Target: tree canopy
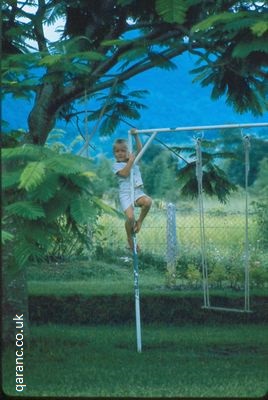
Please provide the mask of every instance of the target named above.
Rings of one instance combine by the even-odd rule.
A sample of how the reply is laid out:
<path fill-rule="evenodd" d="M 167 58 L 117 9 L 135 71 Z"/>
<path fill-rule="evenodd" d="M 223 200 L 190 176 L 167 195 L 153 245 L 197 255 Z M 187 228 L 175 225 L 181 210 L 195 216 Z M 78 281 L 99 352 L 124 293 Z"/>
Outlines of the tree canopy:
<path fill-rule="evenodd" d="M 220 137 L 217 143 L 219 150 L 228 153 L 232 152 L 234 154 L 225 161 L 225 169 L 231 181 L 234 183 L 244 187 L 245 183 L 245 146 L 242 139 L 241 131 L 234 129 L 228 132 L 224 130 L 220 133 Z M 261 169 L 262 161 L 267 156 L 268 148 L 268 141 L 261 138 L 255 137 L 252 135 L 249 142 L 250 156 L 250 164 L 248 180 L 248 184 L 251 185 L 255 182 Z"/>
<path fill-rule="evenodd" d="M 176 69 L 173 58 L 187 51 L 198 56 L 197 66 L 193 67 L 194 80 L 200 82 L 201 86 L 212 85 L 211 97 L 215 99 L 223 95 L 227 95 L 227 101 L 240 113 L 250 111 L 256 115 L 262 115 L 267 108 L 267 64 L 268 16 L 265 2 L 197 0 L 110 0 L 103 1 L 93 0 L 89 2 L 85 0 L 38 0 L 18 1 L 11 0 L 3 2 L 3 42 L 2 83 L 4 95 L 8 93 L 21 97 L 34 97 L 34 104 L 28 118 L 29 129 L 26 141 L 43 146 L 57 118 L 70 119 L 76 115 L 72 107 L 75 101 L 87 96 L 88 100 L 94 99 L 99 104 L 98 109 L 88 113 L 88 120 L 96 121 L 96 127 L 103 133 L 112 134 L 121 118 L 134 119 L 139 118 L 139 111 L 143 106 L 139 101 L 146 93 L 137 91 L 128 92 L 125 82 L 130 78 L 153 67 Z M 44 27 L 52 24 L 61 17 L 64 25 L 61 39 L 52 43 L 46 39 Z"/>

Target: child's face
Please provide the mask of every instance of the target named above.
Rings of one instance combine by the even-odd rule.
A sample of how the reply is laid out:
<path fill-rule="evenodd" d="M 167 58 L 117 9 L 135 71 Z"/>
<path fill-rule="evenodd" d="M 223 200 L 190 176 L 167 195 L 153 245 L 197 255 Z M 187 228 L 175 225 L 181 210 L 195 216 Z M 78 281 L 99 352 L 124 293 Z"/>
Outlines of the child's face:
<path fill-rule="evenodd" d="M 115 157 L 118 162 L 124 162 L 128 160 L 129 154 L 128 150 L 126 145 L 122 144 L 118 144 L 115 146 L 114 153 Z"/>

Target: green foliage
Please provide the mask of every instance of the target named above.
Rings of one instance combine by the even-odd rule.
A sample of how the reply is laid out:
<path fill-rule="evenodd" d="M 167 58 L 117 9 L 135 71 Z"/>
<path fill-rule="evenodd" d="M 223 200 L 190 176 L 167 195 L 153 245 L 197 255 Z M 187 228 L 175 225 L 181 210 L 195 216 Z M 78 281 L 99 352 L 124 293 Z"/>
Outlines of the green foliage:
<path fill-rule="evenodd" d="M 110 92 L 109 94 L 105 94 L 101 93 L 97 98 L 100 105 L 97 109 L 88 116 L 88 121 L 97 121 L 97 125 L 100 122 L 99 131 L 100 135 L 110 135 L 115 132 L 118 125 L 122 120 L 129 119 L 133 120 L 140 118 L 139 110 L 145 109 L 147 107 L 138 101 L 136 100 L 144 97 L 147 92 L 148 91 L 142 90 L 126 92 L 127 86 L 122 83 L 118 83 Z M 104 111 L 104 114 L 100 121 L 100 117 Z"/>
<path fill-rule="evenodd" d="M 29 115 L 29 129 L 28 142 L 44 145 L 49 134 L 59 116 L 66 119 L 77 118 L 78 112 L 68 112 L 76 100 L 84 98 L 86 89 L 89 101 L 97 96 L 101 96 L 97 110 L 89 108 L 91 120 L 96 120 L 101 134 L 110 134 L 114 132 L 120 118 L 139 119 L 139 110 L 145 106 L 132 98 L 130 93 L 124 93 L 117 90 L 123 82 L 140 73 L 156 66 L 167 69 L 175 69 L 172 59 L 186 51 L 190 52 L 198 56 L 197 68 L 193 69 L 195 80 L 203 86 L 212 85 L 212 98 L 216 99 L 223 95 L 227 95 L 227 101 L 240 113 L 249 111 L 256 115 L 262 115 L 267 109 L 267 15 L 265 2 L 206 2 L 199 0 L 142 0 L 84 1 L 61 2 L 57 0 L 38 4 L 29 13 L 26 7 L 34 3 L 24 2 L 18 7 L 15 1 L 3 1 L 3 19 L 2 95 L 9 93 L 16 97 L 34 98 L 34 105 Z M 64 21 L 63 33 L 60 39 L 54 43 L 47 40 L 44 35 L 43 23 L 51 24 L 61 17 Z M 127 39 L 134 30 L 136 36 L 132 39 Z"/>
<path fill-rule="evenodd" d="M 231 13 L 233 12 L 227 11 L 229 12 L 225 12 L 209 16 L 205 19 L 197 24 L 193 26 L 192 30 L 193 32 L 198 31 L 204 31 L 208 30 L 217 25 L 222 25 L 227 24 L 234 21 L 238 24 L 241 20 L 241 18 L 245 18 L 249 16 L 247 12 L 240 12 L 237 14 Z M 239 24 L 240 28 L 241 24 Z M 226 30 L 228 27 L 227 25 Z"/>
<path fill-rule="evenodd" d="M 26 219 L 35 220 L 46 216 L 43 209 L 40 205 L 30 201 L 19 201 L 8 205 L 5 208 L 6 213 L 11 216 L 21 217 Z"/>
<path fill-rule="evenodd" d="M 267 48 L 268 32 L 267 28 L 268 24 L 265 8 L 262 10 L 260 5 L 260 9 L 243 7 L 239 12 L 233 12 L 233 9 L 211 15 L 191 28 L 196 41 L 205 34 L 212 42 L 217 49 L 224 41 L 228 43 L 227 49 L 214 59 L 205 52 L 203 58 L 204 65 L 191 71 L 197 75 L 194 81 L 200 81 L 202 86 L 213 85 L 212 94 L 212 98 L 216 99 L 225 94 L 227 95 L 227 102 L 234 105 L 236 110 L 240 113 L 249 110 L 256 115 L 262 114 L 267 108 L 267 103 L 266 99 L 267 91 L 267 86 L 265 80 L 265 69 L 267 66 Z"/>
<path fill-rule="evenodd" d="M 197 266 L 193 264 L 188 264 L 186 272 L 186 277 L 191 285 L 196 286 L 200 285 L 201 281 L 201 275 L 199 270 Z"/>
<path fill-rule="evenodd" d="M 258 196 L 257 200 L 253 202 L 253 206 L 256 213 L 256 218 L 258 226 L 258 231 L 261 245 L 266 248 L 268 247 L 268 187 L 268 158 L 264 158 L 260 163 L 260 167 L 258 175 L 253 187 L 254 191 Z"/>
<path fill-rule="evenodd" d="M 217 160 L 223 158 L 228 158 L 231 154 L 228 152 L 215 152 L 208 148 L 208 151 L 202 150 L 202 184 L 204 193 L 210 196 L 215 196 L 215 194 L 221 203 L 226 203 L 229 195 L 234 191 L 236 191 L 236 186 L 232 184 L 223 169 L 217 164 Z M 177 178 L 181 192 L 185 196 L 197 197 L 198 193 L 198 186 L 196 173 L 196 161 L 191 160 L 196 158 L 196 153 L 189 154 L 187 164 L 180 169 L 177 174 Z M 204 142 L 204 147 L 211 147 L 213 144 L 208 145 Z M 181 152 L 183 150 L 177 147 L 174 150 Z M 193 147 L 186 150 L 189 151 L 194 151 Z"/>
<path fill-rule="evenodd" d="M 261 36 L 268 31 L 268 21 L 259 21 L 257 22 L 251 26 L 252 33 L 259 37 L 260 36 Z M 265 52 L 265 49 L 264 50 Z"/>
<path fill-rule="evenodd" d="M 14 235 L 10 233 L 5 231 L 6 230 L 2 230 L 1 235 L 2 233 L 2 237 L 1 239 L 3 246 L 5 243 L 5 242 L 9 241 L 13 239 L 14 239 Z"/>
<path fill-rule="evenodd" d="M 263 153 L 260 161 L 259 162 L 259 168 L 257 177 L 252 188 L 257 196 L 264 199 L 268 197 L 268 158 L 266 157 L 267 153 L 267 148 L 264 148 L 264 153 Z M 264 147 L 266 143 L 264 140 L 263 142 L 261 142 L 259 147 Z M 252 150 L 255 152 L 255 149 Z"/>
<path fill-rule="evenodd" d="M 243 137 L 246 133 L 236 129 L 232 130 L 220 131 L 220 139 L 216 142 L 220 152 L 228 153 L 232 153 L 232 157 L 225 161 L 223 167 L 224 170 L 232 182 L 243 187 L 245 186 L 245 142 L 243 141 Z M 253 185 L 260 171 L 260 167 L 262 160 L 266 157 L 268 150 L 268 145 L 267 140 L 253 136 L 249 136 L 249 155 L 250 161 L 248 179 L 249 186 Z M 266 134 L 265 129 L 262 133 Z M 264 183 L 265 181 L 265 175 L 264 177 Z"/>
<path fill-rule="evenodd" d="M 3 239 L 12 249 L 17 265 L 22 266 L 30 259 L 42 259 L 50 255 L 56 256 L 57 250 L 62 256 L 70 254 L 70 248 L 75 254 L 76 248 L 81 252 L 86 246 L 90 246 L 87 229 L 88 223 L 93 230 L 95 218 L 105 206 L 92 196 L 95 176 L 92 172 L 93 166 L 92 161 L 81 157 L 68 154 L 58 154 L 47 148 L 29 145 L 25 145 L 21 147 L 7 148 L 2 150 L 3 166 L 5 173 L 3 200 L 4 216 L 3 226 L 4 230 Z M 67 248 L 65 254 L 60 250 L 62 241 Z"/>
<path fill-rule="evenodd" d="M 175 0 L 156 0 L 155 8 L 158 13 L 163 19 L 165 21 L 169 23 L 175 23 L 182 24 L 185 20 L 186 12 L 188 8 L 188 3 L 190 3 L 186 0 L 179 1 Z"/>
<path fill-rule="evenodd" d="M 253 287 L 264 288 L 268 280 L 268 269 L 266 265 L 266 267 L 259 262 L 253 262 L 250 267 L 250 276 L 251 282 Z"/>
<path fill-rule="evenodd" d="M 117 188 L 117 185 L 115 177 L 112 171 L 112 161 L 103 156 L 101 156 L 96 165 L 95 174 L 96 172 L 95 187 L 95 195 L 101 198 L 104 194 L 110 194 L 113 189 Z"/>
<path fill-rule="evenodd" d="M 87 197 L 83 197 L 81 196 L 75 198 L 71 200 L 70 207 L 70 214 L 73 219 L 77 224 L 81 224 L 93 218 L 91 217 L 95 217 L 96 214 L 94 209 L 89 208 L 88 204 L 89 202 Z"/>
<path fill-rule="evenodd" d="M 36 161 L 38 162 L 30 162 L 23 171 L 20 177 L 20 184 L 19 188 L 25 188 L 26 191 L 28 191 L 39 186 L 39 184 L 43 182 L 45 178 L 45 164 L 41 161 L 42 162 Z"/>
<path fill-rule="evenodd" d="M 154 52 L 149 52 L 148 55 L 149 55 L 149 59 L 152 61 L 155 66 L 166 70 L 173 70 L 177 69 L 177 68 L 176 64 L 169 60 L 164 56 L 158 53 Z"/>
<path fill-rule="evenodd" d="M 188 148 L 176 147 L 169 148 L 169 151 L 165 151 L 158 145 L 149 148 L 143 159 L 142 169 L 145 186 L 149 193 L 153 196 L 163 200 L 176 202 L 179 195 L 196 197 L 198 192 L 196 173 L 195 150 L 192 146 Z M 220 152 L 214 153 L 213 148 L 216 144 L 209 144 L 204 141 L 204 144 L 209 151 L 204 151 L 202 155 L 203 159 L 203 186 L 205 193 L 211 196 L 216 195 L 221 202 L 226 202 L 230 193 L 236 189 L 222 169 L 217 165 L 219 160 L 231 157 L 233 154 L 229 152 Z"/>
<path fill-rule="evenodd" d="M 250 55 L 250 53 L 258 52 L 259 51 L 264 53 L 268 53 L 267 44 L 267 40 L 268 36 L 266 37 L 259 37 L 252 39 L 246 43 L 240 43 L 235 46 L 232 54 L 234 58 L 235 57 L 240 58 L 245 58 Z"/>
<path fill-rule="evenodd" d="M 155 146 L 150 149 L 141 166 L 144 183 L 145 187 L 149 194 L 155 198 L 157 198 L 168 201 L 175 201 L 178 196 L 178 188 L 174 184 L 176 177 L 177 162 L 175 158 L 167 151 L 163 150 L 160 146 Z"/>
<path fill-rule="evenodd" d="M 217 287 L 222 287 L 222 286 L 224 282 L 228 282 L 228 275 L 224 266 L 219 264 L 220 263 L 216 263 L 213 268 L 210 274 L 209 275 L 209 282 L 213 287 L 214 285 Z"/>

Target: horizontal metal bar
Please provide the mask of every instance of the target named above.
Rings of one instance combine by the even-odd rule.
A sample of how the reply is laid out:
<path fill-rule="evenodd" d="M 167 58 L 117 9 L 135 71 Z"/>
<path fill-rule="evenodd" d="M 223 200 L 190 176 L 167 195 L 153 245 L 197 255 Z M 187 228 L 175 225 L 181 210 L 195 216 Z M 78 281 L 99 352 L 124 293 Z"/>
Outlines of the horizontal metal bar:
<path fill-rule="evenodd" d="M 235 312 L 247 313 L 251 313 L 253 311 L 243 309 L 227 308 L 223 307 L 209 306 L 204 306 L 201 308 L 206 309 L 226 311 Z"/>
<path fill-rule="evenodd" d="M 192 131 L 200 131 L 207 130 L 222 129 L 243 128 L 251 128 L 255 127 L 257 128 L 264 127 L 268 127 L 268 122 L 264 122 L 262 123 L 248 123 L 234 124 L 212 125 L 197 126 L 179 127 L 162 128 L 152 129 L 144 129 L 136 130 L 137 133 L 152 133 L 157 132 L 155 133 L 164 132 L 171 132 Z"/>

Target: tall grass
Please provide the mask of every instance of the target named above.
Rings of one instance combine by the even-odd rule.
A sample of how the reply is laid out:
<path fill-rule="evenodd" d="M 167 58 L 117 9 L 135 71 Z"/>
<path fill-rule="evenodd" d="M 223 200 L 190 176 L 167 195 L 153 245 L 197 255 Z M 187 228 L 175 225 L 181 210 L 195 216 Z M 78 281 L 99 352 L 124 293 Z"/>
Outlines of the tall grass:
<path fill-rule="evenodd" d="M 205 226 L 206 240 L 209 246 L 224 251 L 236 245 L 236 251 L 243 251 L 245 236 L 245 216 L 241 213 L 227 213 L 217 210 L 213 210 L 205 215 Z M 153 254 L 161 256 L 165 255 L 166 247 L 166 229 L 167 219 L 165 211 L 154 208 L 150 212 L 146 218 L 141 231 L 138 236 L 141 246 Z M 180 248 L 189 247 L 196 249 L 200 249 L 200 222 L 197 210 L 187 212 L 178 209 L 176 218 L 177 236 Z M 124 228 L 124 220 L 107 214 L 101 217 L 98 224 L 102 226 L 102 230 L 97 237 L 95 243 L 100 243 L 104 248 L 108 248 L 113 251 L 124 250 L 126 246 L 126 236 Z M 257 242 L 256 231 L 256 223 L 252 217 L 249 218 L 249 230 L 250 238 L 253 243 Z"/>
<path fill-rule="evenodd" d="M 245 247 L 246 227 L 244 198 L 240 194 L 227 205 L 221 205 L 214 201 L 205 199 L 205 224 L 206 254 L 208 267 L 209 281 L 213 286 L 231 286 L 237 289 L 244 286 L 245 253 Z M 199 214 L 196 206 L 190 201 L 189 204 L 178 205 L 176 216 L 176 229 L 178 245 L 177 268 L 177 279 L 190 280 L 190 284 L 196 284 L 201 285 L 201 254 L 200 223 Z M 165 271 L 166 265 L 167 239 L 167 218 L 165 210 L 153 207 L 146 218 L 138 237 L 138 243 L 141 248 L 140 259 L 140 265 L 152 265 Z M 123 219 L 106 214 L 101 217 L 99 221 L 101 228 L 95 238 L 95 247 L 100 250 L 99 258 L 116 262 L 119 256 L 129 256 Z M 268 279 L 268 259 L 267 250 L 259 247 L 258 228 L 253 211 L 249 209 L 249 247 L 251 275 L 250 279 L 253 286 L 266 286 Z"/>

